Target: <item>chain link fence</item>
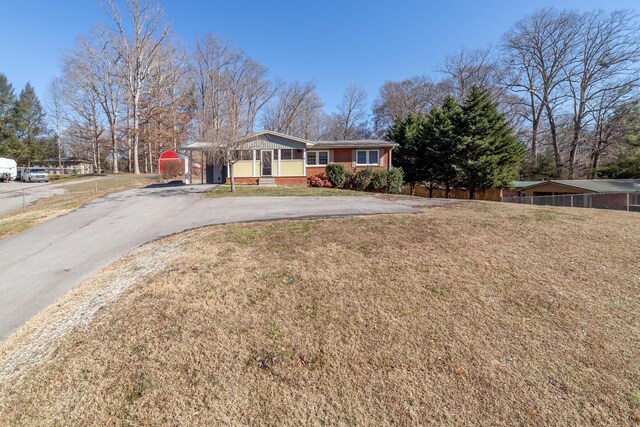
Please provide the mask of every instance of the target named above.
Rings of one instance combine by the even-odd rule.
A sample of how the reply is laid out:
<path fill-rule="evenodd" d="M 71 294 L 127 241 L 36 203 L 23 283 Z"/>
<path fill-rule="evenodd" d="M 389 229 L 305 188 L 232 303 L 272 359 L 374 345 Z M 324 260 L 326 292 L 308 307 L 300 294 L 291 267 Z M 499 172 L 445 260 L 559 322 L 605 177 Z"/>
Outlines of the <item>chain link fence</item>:
<path fill-rule="evenodd" d="M 47 199 L 57 196 L 65 201 L 82 200 L 102 195 L 112 191 L 116 191 L 158 183 L 158 175 L 141 175 L 123 174 L 117 175 L 84 177 L 76 180 L 70 180 L 52 181 L 47 184 L 13 182 L 0 184 L 0 215 L 20 209 L 24 210 L 30 205 L 38 201 Z"/>
<path fill-rule="evenodd" d="M 640 191 L 633 193 L 597 193 L 538 196 L 504 197 L 503 202 L 546 206 L 552 206 L 605 209 L 640 212 Z"/>

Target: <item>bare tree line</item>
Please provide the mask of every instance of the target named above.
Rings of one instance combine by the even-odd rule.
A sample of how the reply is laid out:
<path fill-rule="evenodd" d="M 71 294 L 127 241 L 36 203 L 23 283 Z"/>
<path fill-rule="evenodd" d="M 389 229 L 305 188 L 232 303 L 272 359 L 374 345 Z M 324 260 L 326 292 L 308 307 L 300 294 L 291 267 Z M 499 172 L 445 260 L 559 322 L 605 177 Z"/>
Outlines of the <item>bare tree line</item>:
<path fill-rule="evenodd" d="M 377 134 L 382 135 L 395 118 L 411 113 L 425 114 L 433 105 L 439 105 L 448 93 L 459 99 L 464 98 L 471 85 L 487 89 L 518 132 L 534 163 L 543 155 L 551 154 L 555 165 L 555 175 L 573 178 L 580 172 L 594 177 L 602 158 L 612 148 L 624 141 L 623 128 L 628 122 L 625 116 L 633 112 L 633 103 L 638 101 L 638 85 L 640 78 L 640 31 L 636 15 L 628 11 L 605 12 L 600 10 L 584 13 L 547 8 L 540 10 L 516 23 L 502 38 L 499 45 L 492 49 L 464 50 L 445 58 L 439 70 L 445 78 L 434 80 L 424 77 L 416 77 L 400 82 L 386 82 L 374 103 L 374 126 Z"/>
<path fill-rule="evenodd" d="M 124 169 L 135 173 L 155 171 L 156 160 L 163 149 L 175 149 L 191 140 L 239 140 L 260 127 L 309 139 L 362 137 L 368 135 L 366 93 L 356 86 L 349 87 L 337 114 L 326 116 L 314 82 L 286 82 L 269 79 L 267 69 L 218 35 L 208 34 L 196 39 L 192 49 L 185 48 L 173 34 L 158 3 L 152 0 L 124 0 L 124 9 L 120 10 L 115 0 L 108 0 L 102 7 L 108 22 L 98 26 L 89 34 L 78 38 L 75 47 L 64 54 L 62 60 L 62 76 L 52 82 L 49 93 L 48 109 L 61 145 L 60 153 L 91 159 L 97 171 L 107 168 L 114 172 Z"/>
<path fill-rule="evenodd" d="M 366 92 L 357 86 L 348 86 L 333 115 L 326 114 L 314 82 L 270 80 L 267 69 L 230 42 L 212 33 L 197 38 L 188 49 L 172 34 L 161 7 L 153 0 L 125 0 L 123 11 L 111 0 L 102 6 L 107 20 L 85 36 L 79 37 L 75 47 L 62 57 L 62 76 L 52 82 L 48 106 L 62 152 L 93 160 L 97 171 L 104 167 L 114 171 L 154 172 L 157 157 L 164 149 L 175 149 L 189 141 L 230 139 L 238 140 L 259 129 L 268 129 L 312 140 L 382 137 L 397 118 L 412 113 L 426 114 L 450 95 L 462 101 L 474 85 L 488 90 L 529 151 L 534 167 L 546 156 L 553 159 L 554 175 L 571 177 L 586 173 L 593 176 L 600 163 L 618 149 L 632 116 L 638 92 L 640 54 L 639 29 L 635 15 L 627 11 L 577 13 L 550 8 L 537 11 L 514 24 L 495 47 L 474 50 L 464 49 L 445 58 L 438 70 L 441 77 L 416 76 L 399 82 L 388 81 L 382 86 L 370 109 Z"/>

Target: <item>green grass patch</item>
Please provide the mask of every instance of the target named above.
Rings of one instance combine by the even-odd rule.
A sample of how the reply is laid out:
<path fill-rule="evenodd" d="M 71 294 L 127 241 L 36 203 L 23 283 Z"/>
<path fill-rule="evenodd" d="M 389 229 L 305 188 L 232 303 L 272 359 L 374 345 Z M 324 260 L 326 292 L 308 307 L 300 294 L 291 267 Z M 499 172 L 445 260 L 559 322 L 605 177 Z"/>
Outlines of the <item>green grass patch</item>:
<path fill-rule="evenodd" d="M 366 195 L 366 193 L 356 191 L 333 188 L 315 187 L 262 187 L 255 185 L 236 185 L 235 192 L 230 192 L 230 185 L 220 185 L 204 195 L 208 198 L 235 197 L 270 197 L 293 196 L 357 196 Z"/>

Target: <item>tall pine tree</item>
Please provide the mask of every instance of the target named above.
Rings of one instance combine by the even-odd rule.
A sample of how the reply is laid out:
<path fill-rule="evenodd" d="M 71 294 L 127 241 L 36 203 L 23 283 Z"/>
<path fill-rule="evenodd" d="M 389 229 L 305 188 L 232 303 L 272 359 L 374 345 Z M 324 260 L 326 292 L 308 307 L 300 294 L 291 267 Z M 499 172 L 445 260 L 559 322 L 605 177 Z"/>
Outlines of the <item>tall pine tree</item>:
<path fill-rule="evenodd" d="M 418 139 L 426 123 L 426 118 L 421 115 L 412 113 L 403 118 L 397 118 L 394 124 L 387 133 L 387 139 L 395 142 L 401 145 L 394 152 L 394 165 L 403 169 L 404 175 L 404 181 L 408 183 L 413 187 L 416 183 L 425 180 L 424 171 L 422 165 L 417 163 L 418 159 L 418 150 L 419 143 Z"/>
<path fill-rule="evenodd" d="M 499 112 L 486 91 L 473 86 L 462 107 L 463 119 L 460 128 L 460 132 L 464 146 L 464 155 L 460 163 L 462 183 L 470 192 L 470 198 L 474 198 L 477 191 L 500 187 L 517 178 L 520 165 L 524 155 L 524 149 L 503 116 Z"/>
<path fill-rule="evenodd" d="M 444 185 L 446 192 L 448 198 L 450 190 L 458 181 L 460 174 L 460 168 L 459 163 L 464 151 L 463 139 L 459 132 L 463 119 L 462 111 L 454 98 L 450 96 L 445 99 L 442 107 L 433 107 L 427 117 L 426 124 L 422 128 L 418 137 L 417 164 L 423 180 L 430 181 L 430 194 L 434 184 Z"/>
<path fill-rule="evenodd" d="M 13 125 L 20 143 L 20 151 L 16 153 L 17 161 L 21 164 L 30 164 L 35 161 L 42 160 L 44 156 L 49 155 L 48 142 L 45 138 L 47 131 L 46 123 L 45 119 L 46 115 L 38 98 L 32 86 L 28 82 L 25 87 L 20 93 L 15 105 L 12 117 Z"/>
<path fill-rule="evenodd" d="M 0 74 L 0 156 L 5 157 L 14 157 L 14 152 L 19 149 L 19 142 L 13 124 L 13 116 L 16 100 L 14 90 L 12 86 L 4 74 Z"/>

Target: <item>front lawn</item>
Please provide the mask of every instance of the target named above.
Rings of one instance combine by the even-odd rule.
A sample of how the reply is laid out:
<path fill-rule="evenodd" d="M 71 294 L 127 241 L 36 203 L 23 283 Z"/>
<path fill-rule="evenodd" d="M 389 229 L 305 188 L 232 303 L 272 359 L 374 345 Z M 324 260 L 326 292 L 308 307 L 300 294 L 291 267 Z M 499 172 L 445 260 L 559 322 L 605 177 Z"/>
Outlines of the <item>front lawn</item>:
<path fill-rule="evenodd" d="M 48 346 L 30 336 L 73 317 L 62 309 L 74 296 L 66 296 L 0 346 L 0 420 L 2 425 L 271 425 L 598 426 L 633 426 L 640 422 L 640 270 L 637 235 L 640 215 L 623 212 L 470 202 L 417 214 L 271 222 L 208 227 L 152 243 L 74 288 L 74 292 L 108 293 L 124 279 L 139 276 L 117 301 L 97 304 L 95 317 L 64 333 L 58 341 Z M 96 297 L 88 295 L 81 311 L 90 311 Z M 294 190 L 253 188 L 260 191 Z M 299 189 L 321 193 L 324 189 Z"/>
<path fill-rule="evenodd" d="M 267 187 L 255 185 L 236 185 L 236 190 L 233 194 L 230 190 L 230 185 L 219 185 L 204 196 L 208 198 L 233 197 L 259 197 L 263 196 L 267 197 L 290 196 L 357 196 L 366 195 L 366 193 L 355 191 L 335 188 L 317 187 Z"/>

